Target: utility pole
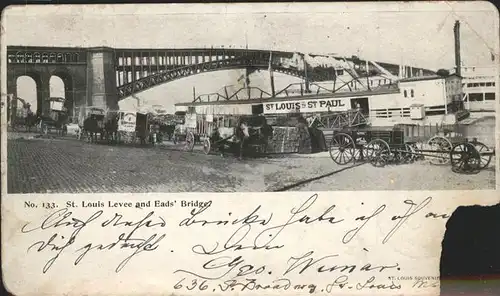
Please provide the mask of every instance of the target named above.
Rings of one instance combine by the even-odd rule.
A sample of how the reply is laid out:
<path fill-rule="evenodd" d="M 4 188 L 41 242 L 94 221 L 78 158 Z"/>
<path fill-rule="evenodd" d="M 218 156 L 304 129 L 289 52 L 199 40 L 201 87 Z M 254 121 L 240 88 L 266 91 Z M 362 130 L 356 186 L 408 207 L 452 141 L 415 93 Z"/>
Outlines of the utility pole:
<path fill-rule="evenodd" d="M 245 86 L 247 91 L 247 95 L 248 99 L 251 99 L 251 95 L 250 82 L 249 73 L 249 69 L 247 66 L 245 69 Z"/>
<path fill-rule="evenodd" d="M 305 78 L 305 89 L 306 93 L 308 93 L 310 92 L 309 87 L 308 69 L 308 68 L 305 56 L 305 54 L 302 55 L 303 59 L 304 70 Z"/>
<path fill-rule="evenodd" d="M 365 60 L 366 75 L 367 81 L 367 89 L 370 90 L 371 90 L 370 81 L 369 64 L 368 60 L 366 58 Z"/>
<path fill-rule="evenodd" d="M 458 20 L 455 22 L 454 29 L 454 33 L 455 53 L 455 65 L 456 69 L 455 71 L 458 76 L 461 76 L 461 58 L 460 39 L 460 23 Z"/>
<path fill-rule="evenodd" d="M 269 62 L 269 66 L 268 70 L 270 74 L 270 78 L 271 90 L 272 97 L 275 97 L 275 91 L 274 78 L 272 66 L 272 50 L 270 53 Z"/>

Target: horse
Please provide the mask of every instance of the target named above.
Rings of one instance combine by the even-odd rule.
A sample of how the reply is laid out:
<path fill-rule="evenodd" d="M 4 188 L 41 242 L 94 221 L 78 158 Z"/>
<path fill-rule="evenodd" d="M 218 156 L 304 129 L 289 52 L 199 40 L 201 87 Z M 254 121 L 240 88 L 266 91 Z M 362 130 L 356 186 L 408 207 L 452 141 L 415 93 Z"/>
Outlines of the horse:
<path fill-rule="evenodd" d="M 175 124 L 161 124 L 159 129 L 161 134 L 166 136 L 167 140 L 170 141 L 171 141 L 174 135 L 175 129 Z"/>
<path fill-rule="evenodd" d="M 31 112 L 27 114 L 27 115 L 24 119 L 24 124 L 26 133 L 27 132 L 31 132 L 31 129 L 36 126 L 39 121 L 39 119 L 37 115 Z"/>
<path fill-rule="evenodd" d="M 266 154 L 269 139 L 273 134 L 273 130 L 271 126 L 267 124 L 267 120 L 263 117 L 258 117 L 250 118 L 253 120 L 247 120 L 240 118 L 238 122 L 235 133 L 236 138 L 240 144 L 239 147 L 239 158 L 242 158 L 244 153 L 249 145 L 256 146 L 260 146 L 259 153 Z M 253 125 L 252 127 L 251 122 Z"/>
<path fill-rule="evenodd" d="M 118 127 L 119 115 L 117 114 L 113 114 L 112 116 L 108 117 L 105 123 L 104 124 L 104 131 L 106 140 L 110 143 L 114 141 L 117 141 L 118 137 Z"/>
<path fill-rule="evenodd" d="M 83 134 L 88 134 L 88 141 L 92 143 L 93 142 L 97 142 L 97 136 L 98 132 L 100 134 L 100 138 L 103 139 L 103 136 L 104 128 L 102 125 L 102 121 L 99 120 L 95 115 L 91 115 L 91 116 L 85 119 L 83 123 L 82 135 Z"/>
<path fill-rule="evenodd" d="M 57 130 L 56 131 L 57 135 L 64 136 L 66 131 L 67 116 L 64 114 L 60 114 L 56 120 L 48 116 L 42 116 L 44 115 L 37 116 L 36 123 L 40 128 L 40 132 L 43 133 L 47 133 L 49 128 L 53 128 Z"/>

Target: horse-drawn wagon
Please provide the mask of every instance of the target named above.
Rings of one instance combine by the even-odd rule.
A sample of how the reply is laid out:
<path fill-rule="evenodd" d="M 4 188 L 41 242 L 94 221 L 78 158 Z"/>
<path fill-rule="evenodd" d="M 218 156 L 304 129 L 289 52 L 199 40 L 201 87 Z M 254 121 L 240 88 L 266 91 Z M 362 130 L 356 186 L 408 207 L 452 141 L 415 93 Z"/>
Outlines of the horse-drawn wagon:
<path fill-rule="evenodd" d="M 183 120 L 178 116 L 170 114 L 158 114 L 153 117 L 153 122 L 159 126 L 158 141 L 162 142 L 162 141 L 166 140 L 170 141 L 173 140 L 174 133 L 175 129 L 178 124 L 182 124 Z"/>
<path fill-rule="evenodd" d="M 157 143 L 161 143 L 165 140 L 172 140 L 174 133 L 176 125 L 183 122 L 179 118 L 173 115 L 164 113 L 149 113 L 148 121 L 150 125 L 149 129 L 152 137 L 152 141 Z"/>
<path fill-rule="evenodd" d="M 116 110 L 111 110 L 106 113 L 104 120 L 104 132 L 108 142 L 114 142 L 121 143 L 128 138 L 130 142 L 135 139 L 136 121 L 136 111 Z"/>
<path fill-rule="evenodd" d="M 176 124 L 175 128 L 172 140 L 173 140 L 174 144 L 183 143 L 184 143 L 184 149 L 188 151 L 193 151 L 196 139 L 196 138 L 192 128 L 189 127 L 184 124 Z"/>
<path fill-rule="evenodd" d="M 265 117 L 256 115 L 252 116 L 245 116 L 235 117 L 236 120 L 230 120 L 226 122 L 237 123 L 228 127 L 220 126 L 214 126 L 213 131 L 210 136 L 205 138 L 203 142 L 203 149 L 205 154 L 208 154 L 214 151 L 223 153 L 226 151 L 239 152 L 239 156 L 241 157 L 245 154 L 260 155 L 266 154 L 269 136 L 272 136 L 272 127 L 268 125 Z"/>
<path fill-rule="evenodd" d="M 354 129 L 350 130 L 343 130 L 335 132 L 331 141 L 329 149 L 332 160 L 339 165 L 345 165 L 352 162 L 366 161 L 370 162 L 373 166 L 382 167 L 390 163 L 408 163 L 424 157 L 431 159 L 430 163 L 438 165 L 451 163 L 453 172 L 468 174 L 477 173 L 488 166 L 491 160 L 494 155 L 494 151 L 475 139 L 470 140 L 460 135 L 437 135 L 428 140 L 427 144 L 419 147 L 416 142 L 405 140 L 404 131 L 398 129 L 388 130 L 379 130 L 373 129 L 359 130 Z"/>
<path fill-rule="evenodd" d="M 104 137 L 105 131 L 105 126 L 106 112 L 103 108 L 93 107 L 88 107 L 83 109 L 82 107 L 83 111 L 80 115 L 79 126 L 80 124 L 80 132 L 78 136 L 79 139 L 85 139 L 89 142 L 97 142 L 98 139 L 97 136 L 99 134 L 101 141 Z"/>
<path fill-rule="evenodd" d="M 68 115 L 67 109 L 64 105 L 65 99 L 57 97 L 53 97 L 46 99 L 50 104 L 49 112 L 41 115 L 37 118 L 39 128 L 42 133 L 46 134 L 52 130 L 56 130 L 57 134 L 63 136 L 67 133 Z"/>
<path fill-rule="evenodd" d="M 159 133 L 159 124 L 156 119 L 153 113 L 147 112 L 143 113 L 139 111 L 136 116 L 136 135 L 139 140 L 141 144 L 145 144 L 149 143 L 154 144 L 157 142 L 157 136 Z"/>
<path fill-rule="evenodd" d="M 175 126 L 172 138 L 174 144 L 184 143 L 184 150 L 191 151 L 194 149 L 195 142 L 200 142 L 200 136 L 196 132 L 198 125 L 197 119 L 197 115 L 193 113 L 186 114 L 185 112 L 176 112 L 176 115 L 182 117 L 183 119 L 175 125 Z"/>

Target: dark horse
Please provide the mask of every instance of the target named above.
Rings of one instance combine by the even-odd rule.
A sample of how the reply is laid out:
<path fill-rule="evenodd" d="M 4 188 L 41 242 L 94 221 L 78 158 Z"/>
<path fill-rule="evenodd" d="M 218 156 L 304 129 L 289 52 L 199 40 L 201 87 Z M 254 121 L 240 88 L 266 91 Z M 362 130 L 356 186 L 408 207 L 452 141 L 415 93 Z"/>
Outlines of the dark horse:
<path fill-rule="evenodd" d="M 115 142 L 117 142 L 118 138 L 118 127 L 119 115 L 117 114 L 113 114 L 107 118 L 104 124 L 104 131 L 106 140 L 110 143 Z"/>
<path fill-rule="evenodd" d="M 97 142 L 98 138 L 97 139 L 97 134 L 100 134 L 100 139 L 102 140 L 104 136 L 104 131 L 105 131 L 102 120 L 101 120 L 95 115 L 91 115 L 84 120 L 83 125 L 82 135 L 88 135 L 88 141 L 92 143 L 93 142 Z"/>
<path fill-rule="evenodd" d="M 162 140 L 164 135 L 166 138 L 166 140 L 171 141 L 173 137 L 175 130 L 175 124 L 168 124 L 162 123 L 164 124 L 160 124 L 159 130 L 162 138 Z"/>

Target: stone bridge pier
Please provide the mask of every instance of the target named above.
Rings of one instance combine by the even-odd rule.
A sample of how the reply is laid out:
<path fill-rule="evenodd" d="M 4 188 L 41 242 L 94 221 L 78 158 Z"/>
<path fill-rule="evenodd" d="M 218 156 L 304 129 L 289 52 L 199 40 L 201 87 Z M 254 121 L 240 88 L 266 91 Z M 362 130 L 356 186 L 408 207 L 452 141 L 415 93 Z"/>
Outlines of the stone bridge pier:
<path fill-rule="evenodd" d="M 112 110 L 118 110 L 118 97 L 116 75 L 114 50 L 111 48 L 99 47 L 101 48 L 92 48 L 88 50 L 87 61 L 87 92 L 88 96 L 87 101 L 87 105 Z"/>

